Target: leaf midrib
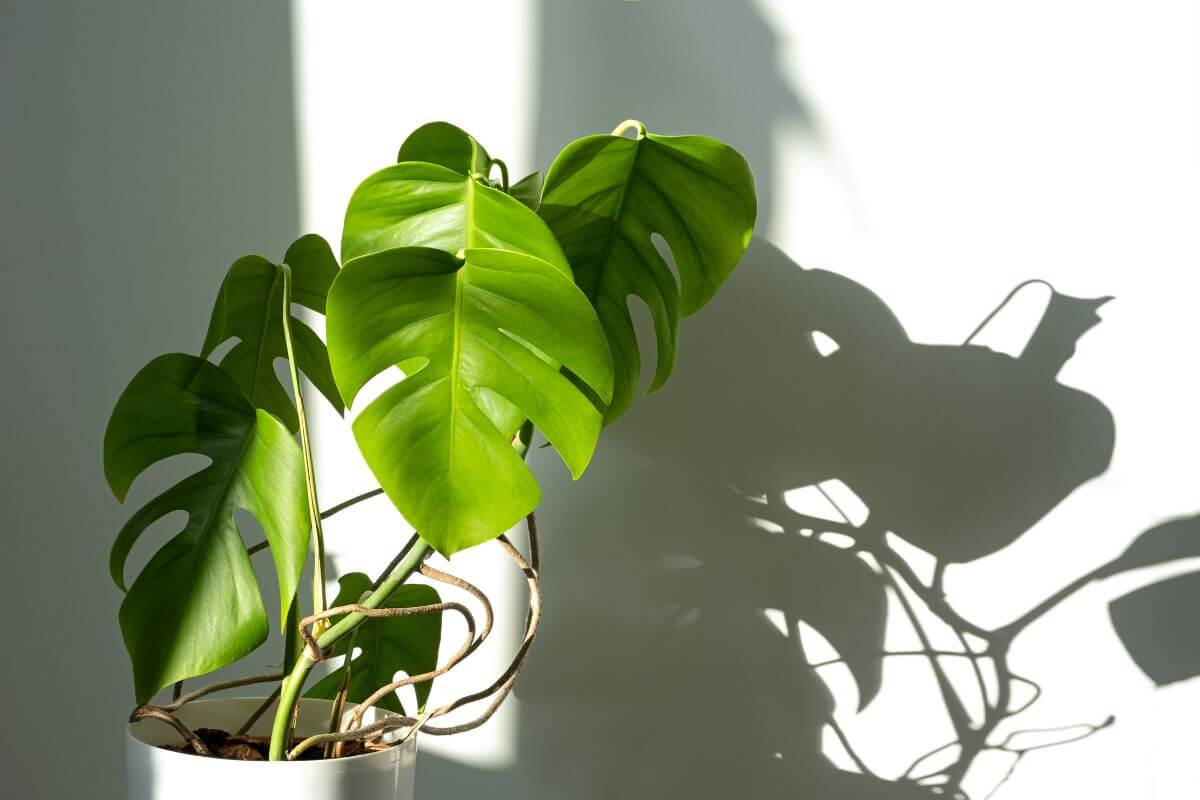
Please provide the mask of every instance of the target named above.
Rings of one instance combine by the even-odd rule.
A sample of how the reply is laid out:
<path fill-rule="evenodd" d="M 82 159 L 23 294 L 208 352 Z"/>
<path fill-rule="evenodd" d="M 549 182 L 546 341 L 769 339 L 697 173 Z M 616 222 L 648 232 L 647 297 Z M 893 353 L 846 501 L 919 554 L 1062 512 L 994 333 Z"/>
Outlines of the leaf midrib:
<path fill-rule="evenodd" d="M 257 419 L 248 429 L 242 445 L 236 457 L 231 460 L 228 473 L 222 481 L 217 495 L 220 510 L 223 511 L 229 506 L 228 493 L 253 440 L 257 437 Z M 208 517 L 199 533 L 197 545 L 194 552 L 200 550 L 200 545 L 209 535 L 216 519 L 221 516 L 214 507 L 213 512 Z M 216 467 L 216 462 L 211 466 Z"/>
<path fill-rule="evenodd" d="M 620 224 L 623 207 L 636 173 L 636 168 L 641 155 L 645 138 L 640 138 L 635 141 L 635 150 L 621 187 L 620 194 L 617 204 L 612 216 L 613 224 L 606 238 L 603 253 L 599 260 L 601 266 L 596 292 L 588 292 L 589 299 L 593 300 L 601 293 L 603 284 L 607 283 L 607 279 L 609 275 L 611 254 L 613 246 L 620 233 Z"/>
<path fill-rule="evenodd" d="M 450 368 L 452 379 L 450 398 L 450 413 L 447 446 L 447 475 L 454 475 L 454 459 L 458 411 L 458 395 L 461 387 L 460 368 L 463 333 L 462 307 L 463 299 L 464 274 L 466 269 L 465 250 L 475 246 L 475 212 L 476 196 L 475 179 L 468 175 L 466 191 L 466 248 L 464 248 L 464 263 L 455 271 L 455 296 L 453 306 L 453 341 Z M 446 525 L 447 531 L 452 530 L 453 503 L 448 503 L 446 510 L 447 520 Z"/>
<path fill-rule="evenodd" d="M 271 313 L 272 301 L 276 287 L 280 284 L 282 273 L 278 266 L 272 264 L 273 272 L 273 278 L 267 296 L 267 300 L 264 304 L 262 323 L 259 328 L 258 343 L 255 365 L 253 388 L 253 396 L 257 397 L 262 380 L 262 371 L 266 348 L 267 330 Z"/>

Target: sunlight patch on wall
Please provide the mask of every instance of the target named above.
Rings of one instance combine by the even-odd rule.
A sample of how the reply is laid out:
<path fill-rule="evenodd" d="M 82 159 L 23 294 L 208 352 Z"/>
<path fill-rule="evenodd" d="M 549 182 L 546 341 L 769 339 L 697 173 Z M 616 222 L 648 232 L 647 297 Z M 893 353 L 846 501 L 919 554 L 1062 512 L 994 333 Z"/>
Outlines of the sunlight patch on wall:
<path fill-rule="evenodd" d="M 417 126 L 436 119 L 449 121 L 473 133 L 518 176 L 531 160 L 530 140 L 537 50 L 534 1 L 403 3 L 376 1 L 348 4 L 293 0 L 292 10 L 302 228 L 325 236 L 337 252 L 345 206 L 355 186 L 369 174 L 392 163 L 403 139 Z M 467 664 L 436 683 L 433 701 L 444 701 L 486 685 L 505 668 L 519 639 L 524 617 L 524 582 L 505 559 L 482 548 L 455 557 L 453 570 L 480 586 L 496 604 L 497 631 Z M 386 499 L 378 498 L 331 519 L 325 530 L 335 572 L 358 570 L 376 575 L 412 532 Z M 330 506 L 378 485 L 358 453 L 348 425 L 323 403 L 313 401 L 314 440 L 322 508 Z M 501 768 L 515 762 L 519 709 L 511 697 L 500 712 L 479 730 L 453 737 L 423 737 L 421 749 L 481 768 Z M 462 638 L 461 621 L 447 619 L 443 636 L 443 662 Z M 451 724 L 471 718 L 457 713 L 446 720 Z M 485 21 L 473 26 L 470 22 L 486 12 Z M 356 401 L 356 411 L 365 405 L 366 396 Z"/>

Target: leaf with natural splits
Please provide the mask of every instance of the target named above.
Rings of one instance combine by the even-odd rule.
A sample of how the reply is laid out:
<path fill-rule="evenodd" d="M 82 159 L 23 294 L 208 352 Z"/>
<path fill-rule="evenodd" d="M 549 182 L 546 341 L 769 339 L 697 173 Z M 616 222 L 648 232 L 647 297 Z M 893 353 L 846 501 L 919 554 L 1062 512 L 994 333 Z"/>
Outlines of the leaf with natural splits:
<path fill-rule="evenodd" d="M 351 643 L 358 652 L 349 664 L 350 676 L 346 697 L 349 703 L 360 703 L 381 687 L 394 681 L 398 671 L 413 677 L 436 670 L 441 637 L 441 612 L 419 615 L 369 619 L 360 626 L 354 636 L 341 639 L 332 652 L 332 656 L 345 656 Z M 409 608 L 440 603 L 439 593 L 432 587 L 420 584 L 408 584 L 398 588 L 381 607 L 386 608 Z M 339 592 L 330 607 L 357 604 L 370 589 L 373 582 L 366 574 L 355 572 L 339 577 Z M 307 698 L 335 699 L 345 679 L 347 664 L 343 663 L 307 691 Z M 396 693 L 389 693 L 377 704 L 380 708 L 400 714 L 405 712 Z M 427 700 L 433 684 L 432 680 L 414 684 L 419 712 Z"/>
<path fill-rule="evenodd" d="M 275 361 L 286 358 L 282 308 L 283 267 L 260 256 L 246 256 L 236 261 L 226 275 L 217 298 L 201 353 L 206 359 L 226 340 L 236 338 L 237 342 L 220 360 L 219 364 L 241 387 L 253 405 L 279 417 L 293 433 L 298 429 L 297 414 L 289 391 L 282 385 L 275 371 Z M 324 314 L 327 291 L 338 271 L 337 262 L 328 244 L 319 236 L 310 234 L 299 239 L 290 246 L 283 260 L 292 271 L 292 302 Z M 324 343 L 308 325 L 293 315 L 290 320 L 297 366 L 340 414 L 344 407 L 333 380 Z"/>
<path fill-rule="evenodd" d="M 650 391 L 660 387 L 669 377 L 674 363 L 680 316 L 696 312 L 710 300 L 744 254 L 754 228 L 757 208 L 753 177 L 748 164 L 736 150 L 715 139 L 697 136 L 659 137 L 637 123 L 638 136 L 600 135 L 585 137 L 567 146 L 556 158 L 547 174 L 539 212 L 559 239 L 580 286 L 595 306 L 609 341 L 615 368 L 615 395 L 606 415 L 610 422 L 631 405 L 640 374 L 638 344 L 628 305 L 630 295 L 642 299 L 649 310 L 657 343 L 657 367 Z M 671 250 L 679 281 L 651 238 L 658 233 Z"/>
<path fill-rule="evenodd" d="M 165 685 L 223 667 L 246 655 L 267 638 L 267 621 L 260 590 L 233 513 L 241 508 L 256 517 L 267 536 L 277 573 L 281 619 L 286 618 L 307 555 L 309 524 L 301 449 L 280 421 L 249 403 L 234 380 L 218 367 L 192 355 L 172 354 L 159 357 L 138 372 L 119 399 L 107 427 L 104 444 L 104 471 L 114 495 L 123 502 L 135 478 L 156 463 L 189 452 L 207 457 L 212 462 L 147 502 L 121 529 L 110 553 L 110 572 L 123 590 L 127 555 L 148 527 L 174 511 L 184 511 L 188 517 L 183 529 L 156 552 L 129 587 L 120 610 L 120 624 L 133 666 L 137 701 L 142 704 Z"/>
<path fill-rule="evenodd" d="M 521 421 L 528 417 L 556 449 L 576 478 L 584 472 L 595 447 L 602 421 L 591 400 L 562 367 L 606 402 L 611 395 L 611 363 L 602 330 L 587 299 L 564 272 L 536 257 L 506 250 L 471 247 L 460 258 L 430 247 L 393 248 L 347 262 L 330 290 L 328 312 L 329 345 L 334 374 L 343 395 L 350 403 L 368 381 L 399 363 L 424 359 L 426 364 L 378 396 L 358 416 L 352 426 L 362 454 L 393 503 L 430 544 L 446 555 L 496 537 L 535 509 L 541 492 L 531 472 L 509 443 Z M 487 398 L 500 397 L 520 415 L 497 415 Z"/>

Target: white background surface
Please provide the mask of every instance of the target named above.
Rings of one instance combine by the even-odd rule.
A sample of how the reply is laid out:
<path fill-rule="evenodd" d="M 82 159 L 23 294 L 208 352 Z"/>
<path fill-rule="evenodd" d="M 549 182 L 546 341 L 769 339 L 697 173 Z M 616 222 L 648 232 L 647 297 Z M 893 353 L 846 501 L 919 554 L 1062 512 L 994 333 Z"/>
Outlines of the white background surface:
<path fill-rule="evenodd" d="M 2 693 L 7 716 L 0 743 L 8 790 L 28 798 L 122 797 L 120 726 L 133 698 L 115 621 L 119 596 L 106 574 L 107 547 L 128 510 L 115 506 L 100 476 L 100 438 L 113 401 L 135 370 L 160 351 L 198 349 L 221 274 L 242 253 L 276 255 L 303 229 L 337 239 L 344 202 L 357 180 L 391 160 L 402 137 L 420 122 L 445 117 L 471 130 L 518 173 L 545 165 L 565 142 L 636 115 L 658 132 L 707 132 L 740 147 L 757 171 L 761 201 L 759 233 L 799 264 L 851 277 L 881 296 L 917 342 L 956 343 L 1021 279 L 1042 276 L 1073 296 L 1116 295 L 1060 378 L 1104 401 L 1117 421 L 1116 449 L 1109 473 L 1081 488 L 1008 551 L 948 574 L 948 592 L 968 615 L 989 624 L 1010 618 L 1060 584 L 1113 554 L 1153 522 L 1199 509 L 1195 299 L 1200 201 L 1200 22 L 1195 2 L 951 2 L 590 0 L 207 4 L 80 3 L 61 1 L 0 7 L 0 276 L 4 365 L 5 602 L 11 619 Z M 778 387 L 791 339 L 721 362 L 721 343 L 743 323 L 787 317 L 779 298 L 755 290 L 765 257 L 758 250 L 704 315 L 685 322 L 677 378 L 607 432 L 589 477 L 572 486 L 548 452 L 534 459 L 545 486 L 546 571 L 551 612 L 521 698 L 475 737 L 424 746 L 417 797 L 609 798 L 709 795 L 702 770 L 722 768 L 721 750 L 697 748 L 717 712 L 735 742 L 747 740 L 759 720 L 737 713 L 748 701 L 771 701 L 772 681 L 760 673 L 734 685 L 673 665 L 698 710 L 679 731 L 682 753 L 665 760 L 641 731 L 666 709 L 641 684 L 595 673 L 595 637 L 635 625 L 648 606 L 637 558 L 690 525 L 719 542 L 726 530 L 703 530 L 709 460 L 672 471 L 658 435 L 664 415 L 703 430 L 727 420 L 713 415 L 715 388 L 741 387 L 748 398 Z M 1195 681 L 1156 691 L 1112 636 L 1105 602 L 1150 575 L 1080 593 L 1017 643 L 1013 666 L 1042 680 L 1046 696 L 1027 722 L 1046 726 L 1118 716 L 1115 727 L 1079 744 L 1028 757 L 998 798 L 1187 798 L 1195 795 Z M 839 694 L 838 712 L 871 764 L 884 771 L 941 730 L 926 697 L 889 672 L 881 699 L 859 718 Z M 371 569 L 392 553 L 405 530 L 387 511 L 368 504 L 330 526 L 339 568 Z M 351 443 L 326 419 L 317 442 L 326 504 L 367 487 Z M 460 565 L 513 605 L 521 596 L 483 551 Z M 89 736 L 66 769 L 53 748 L 67 712 Z M 696 500 L 666 509 L 647 507 L 640 486 Z M 787 427 L 782 416 L 742 424 Z"/>
<path fill-rule="evenodd" d="M 1197 378 L 1193 369 L 1200 182 L 1196 5 L 1187 2 L 1105 3 L 795 2 L 687 3 L 647 0 L 538 8 L 530 2 L 446 3 L 405 7 L 375 2 L 335 11 L 317 1 L 296 4 L 304 224 L 336 237 L 344 199 L 361 176 L 386 162 L 403 134 L 426 120 L 444 118 L 465 126 L 520 173 L 541 166 L 567 140 L 639 115 L 657 132 L 721 134 L 748 154 L 765 191 L 759 231 L 802 265 L 830 270 L 864 283 L 888 304 L 917 342 L 957 344 L 1018 281 L 1038 276 L 1077 296 L 1116 295 L 1060 379 L 1103 400 L 1117 420 L 1117 448 L 1109 473 L 1081 488 L 1013 547 L 948 575 L 949 593 L 970 618 L 998 625 L 1121 548 L 1137 533 L 1166 517 L 1196 510 Z M 1157 692 L 1130 662 L 1109 628 L 1104 601 L 1150 577 L 1144 575 L 1084 592 L 1056 611 L 1016 645 L 1014 667 L 1043 681 L 1046 699 L 1022 721 L 1034 726 L 1097 721 L 1114 712 L 1121 724 L 1087 741 L 1027 758 L 999 797 L 1190 797 L 1196 775 L 1188 750 L 1198 689 L 1189 683 Z M 868 761 L 887 773 L 912 760 L 912 742 L 942 729 L 921 690 L 901 690 L 857 718 L 840 703 L 838 712 Z M 553 796 L 549 778 L 539 791 L 537 756 L 491 742 L 437 749 L 445 756 L 524 773 L 515 783 L 531 796 Z M 479 49 L 451 50 L 439 36 L 405 35 L 400 49 L 386 46 L 401 31 L 450 31 L 470 19 Z M 568 487 L 553 507 L 604 508 L 604 477 Z M 622 471 L 628 456 L 612 444 L 602 446 L 594 472 Z M 341 451 L 324 465 L 359 478 L 354 456 Z M 741 40 L 726 18 L 747 23 L 762 41 Z M 892 669 L 885 697 L 912 674 Z M 504 721 L 503 735 L 522 723 L 516 707 Z M 988 343 L 1019 352 L 1021 338 Z M 548 733 L 521 738 L 535 749 Z M 592 756 L 606 760 L 602 741 Z"/>

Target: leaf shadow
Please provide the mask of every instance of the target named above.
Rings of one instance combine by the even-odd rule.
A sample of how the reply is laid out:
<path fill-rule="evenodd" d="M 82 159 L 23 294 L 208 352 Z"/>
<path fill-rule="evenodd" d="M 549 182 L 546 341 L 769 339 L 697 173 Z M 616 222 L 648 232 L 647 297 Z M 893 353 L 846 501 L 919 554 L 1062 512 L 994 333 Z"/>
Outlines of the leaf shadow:
<path fill-rule="evenodd" d="M 538 453 L 533 459 L 547 489 L 540 516 L 547 609 L 543 631 L 520 683 L 520 763 L 513 769 L 480 773 L 426 757 L 421 781 L 452 797 L 486 785 L 504 797 L 541 789 L 565 796 L 766 797 L 872 798 L 929 797 L 929 788 L 841 770 L 826 756 L 835 701 L 796 632 L 797 622 L 809 624 L 833 646 L 858 685 L 858 706 L 867 705 L 879 688 L 887 611 L 886 586 L 877 563 L 827 540 L 826 531 L 858 536 L 857 547 L 876 547 L 867 529 L 893 530 L 946 563 L 970 561 L 1006 547 L 1083 482 L 1107 468 L 1114 436 L 1111 415 L 1097 399 L 1055 381 L 1059 360 L 1039 357 L 1028 362 L 981 347 L 916 345 L 880 298 L 855 282 L 821 270 L 803 270 L 767 242 L 758 239 L 720 297 L 686 326 L 673 381 L 609 428 L 591 472 L 573 487 Z M 788 490 L 835 479 L 844 480 L 870 507 L 870 523 L 861 528 L 796 512 L 783 501 Z M 1066 346 L 1091 325 L 1040 326 L 1056 333 L 1029 352 L 1073 352 Z M 824 356 L 813 343 L 816 330 L 838 343 L 837 351 Z"/>

